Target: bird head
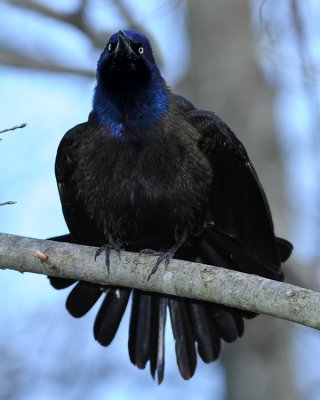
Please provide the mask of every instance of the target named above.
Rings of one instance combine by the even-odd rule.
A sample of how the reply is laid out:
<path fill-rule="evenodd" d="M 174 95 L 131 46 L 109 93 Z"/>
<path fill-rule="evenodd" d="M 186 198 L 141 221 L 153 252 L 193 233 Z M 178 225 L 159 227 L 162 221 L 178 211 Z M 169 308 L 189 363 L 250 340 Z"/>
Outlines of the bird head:
<path fill-rule="evenodd" d="M 162 80 L 160 72 L 154 58 L 152 48 L 148 39 L 142 34 L 132 30 L 124 30 L 112 35 L 108 41 L 105 48 L 102 53 L 98 62 L 97 69 L 97 76 L 98 82 L 102 83 L 104 87 L 114 92 L 119 93 L 141 87 L 153 81 Z"/>

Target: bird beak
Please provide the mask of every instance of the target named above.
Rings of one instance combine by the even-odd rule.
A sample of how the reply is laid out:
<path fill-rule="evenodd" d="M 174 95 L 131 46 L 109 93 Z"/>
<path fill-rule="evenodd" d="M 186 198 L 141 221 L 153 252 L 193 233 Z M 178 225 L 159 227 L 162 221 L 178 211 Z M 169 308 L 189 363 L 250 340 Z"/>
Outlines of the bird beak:
<path fill-rule="evenodd" d="M 124 55 L 127 57 L 129 57 L 134 53 L 129 39 L 125 34 L 123 31 L 119 31 L 118 36 L 118 40 L 115 51 L 115 55 L 117 56 L 120 54 Z"/>

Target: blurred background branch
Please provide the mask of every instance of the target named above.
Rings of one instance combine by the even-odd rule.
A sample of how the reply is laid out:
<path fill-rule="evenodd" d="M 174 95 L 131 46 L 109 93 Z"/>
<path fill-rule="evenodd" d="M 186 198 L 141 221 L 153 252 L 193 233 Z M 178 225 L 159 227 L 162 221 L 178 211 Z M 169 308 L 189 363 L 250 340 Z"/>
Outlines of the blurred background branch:
<path fill-rule="evenodd" d="M 75 74 L 91 78 L 94 76 L 93 70 L 82 69 L 60 65 L 56 65 L 49 61 L 43 60 L 44 61 L 39 60 L 27 55 L 21 54 L 12 49 L 8 49 L 3 46 L 0 50 L 0 64 L 18 68 L 39 70 L 58 73 L 68 73 Z"/>
<path fill-rule="evenodd" d="M 71 27 L 84 35 L 89 40 L 92 47 L 99 52 L 104 46 L 108 37 L 114 32 L 106 29 L 97 30 L 95 24 L 91 22 L 89 17 L 93 3 L 86 0 L 80 0 L 74 10 L 66 12 L 57 10 L 53 6 L 33 0 L 2 0 L 7 4 L 32 13 L 39 18 L 48 18 L 58 23 L 62 23 L 66 26 Z M 37 54 L 25 54 L 23 47 L 17 47 L 13 48 L 3 41 L 0 46 L 0 64 L 7 65 L 14 67 L 33 69 L 59 73 L 69 73 L 93 78 L 95 73 L 94 63 L 92 63 L 92 69 L 85 69 L 57 64 L 44 58 L 39 59 Z M 135 19 L 130 11 L 127 2 L 120 0 L 110 0 L 105 3 L 113 3 L 114 8 L 117 8 L 126 25 L 133 29 L 143 32 L 145 32 L 144 26 Z M 155 45 L 156 53 L 159 51 Z"/>
<path fill-rule="evenodd" d="M 86 16 L 88 4 L 88 0 L 80 0 L 77 6 L 74 11 L 68 12 L 58 11 L 51 7 L 42 3 L 36 1 L 30 0 L 4 0 L 9 4 L 31 11 L 39 15 L 50 18 L 55 20 L 72 26 L 77 29 L 88 37 L 94 46 L 101 48 L 105 42 L 105 38 L 110 33 L 104 32 L 100 34 L 95 30 L 93 24 L 89 25 L 87 22 Z"/>

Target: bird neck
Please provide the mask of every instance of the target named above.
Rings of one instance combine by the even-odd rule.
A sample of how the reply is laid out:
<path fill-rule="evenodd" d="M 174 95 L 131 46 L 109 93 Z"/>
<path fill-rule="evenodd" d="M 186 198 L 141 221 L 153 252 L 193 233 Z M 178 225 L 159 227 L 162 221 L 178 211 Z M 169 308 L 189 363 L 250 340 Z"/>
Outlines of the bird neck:
<path fill-rule="evenodd" d="M 163 80 L 151 83 L 133 91 L 118 93 L 114 93 L 98 81 L 95 91 L 93 101 L 93 111 L 97 118 L 100 125 L 105 125 L 112 136 L 121 136 L 125 128 L 137 134 L 140 134 L 156 125 L 168 109 L 168 89 Z"/>

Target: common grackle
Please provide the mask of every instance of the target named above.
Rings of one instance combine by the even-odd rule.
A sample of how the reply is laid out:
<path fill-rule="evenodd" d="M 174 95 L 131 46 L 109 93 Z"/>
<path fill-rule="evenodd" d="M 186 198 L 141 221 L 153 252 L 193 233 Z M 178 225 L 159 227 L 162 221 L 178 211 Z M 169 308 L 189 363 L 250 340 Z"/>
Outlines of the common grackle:
<path fill-rule="evenodd" d="M 293 247 L 288 241 L 276 237 L 266 197 L 245 149 L 230 129 L 215 113 L 196 109 L 187 99 L 173 93 L 167 86 L 155 61 L 150 43 L 144 35 L 128 29 L 112 35 L 101 55 L 97 67 L 97 78 L 92 109 L 87 122 L 79 124 L 67 132 L 59 146 L 56 161 L 56 176 L 64 215 L 73 242 L 100 247 L 97 257 L 104 250 L 108 268 L 110 251 L 124 249 L 140 252 L 158 254 L 158 261 L 150 272 L 149 279 L 161 263 L 168 264 L 172 257 L 215 265 L 279 280 L 283 279 L 281 263 L 289 257 Z M 58 290 L 73 285 L 65 306 L 74 317 L 82 317 L 102 295 L 103 300 L 94 323 L 94 337 L 104 346 L 109 345 L 114 338 L 131 294 L 132 306 L 129 333 L 129 353 L 131 361 L 139 368 L 144 368 L 149 360 L 151 373 L 161 383 L 164 376 L 164 336 L 167 308 L 169 310 L 173 334 L 175 339 L 177 364 L 183 379 L 191 378 L 196 368 L 197 354 L 207 363 L 218 358 L 222 339 L 231 343 L 243 334 L 244 318 L 251 318 L 256 314 L 216 304 L 150 293 L 128 288 L 102 287 L 89 283 L 51 277 L 51 284 Z"/>

